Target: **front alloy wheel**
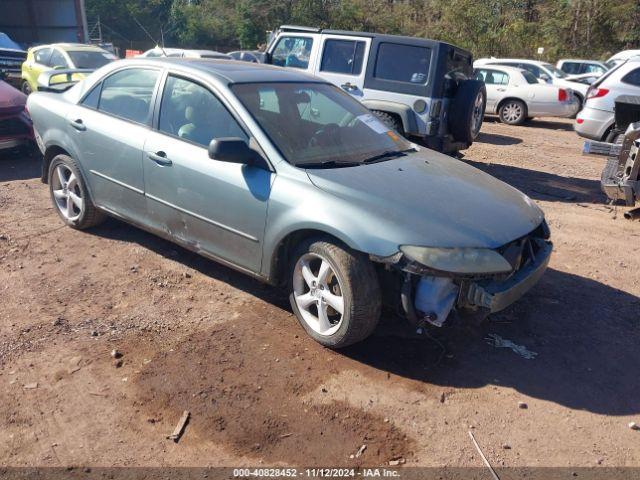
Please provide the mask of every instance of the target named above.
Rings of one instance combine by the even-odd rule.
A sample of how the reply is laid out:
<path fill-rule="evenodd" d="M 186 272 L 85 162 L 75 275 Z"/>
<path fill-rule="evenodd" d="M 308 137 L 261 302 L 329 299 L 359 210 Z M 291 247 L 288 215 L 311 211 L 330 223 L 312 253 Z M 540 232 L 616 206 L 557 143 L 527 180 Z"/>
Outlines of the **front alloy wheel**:
<path fill-rule="evenodd" d="M 303 321 L 312 329 L 319 334 L 328 336 L 336 332 L 339 328 L 343 319 L 344 303 L 340 281 L 327 260 L 315 253 L 309 253 L 302 256 L 296 264 L 294 271 L 293 285 L 294 289 L 294 297 Z"/>
<path fill-rule="evenodd" d="M 344 347 L 362 340 L 371 334 L 379 321 L 381 306 L 381 295 L 376 272 L 367 255 L 353 250 L 329 237 L 321 237 L 308 239 L 300 243 L 292 258 L 289 281 L 291 306 L 301 325 L 312 338 L 323 345 L 332 348 Z"/>

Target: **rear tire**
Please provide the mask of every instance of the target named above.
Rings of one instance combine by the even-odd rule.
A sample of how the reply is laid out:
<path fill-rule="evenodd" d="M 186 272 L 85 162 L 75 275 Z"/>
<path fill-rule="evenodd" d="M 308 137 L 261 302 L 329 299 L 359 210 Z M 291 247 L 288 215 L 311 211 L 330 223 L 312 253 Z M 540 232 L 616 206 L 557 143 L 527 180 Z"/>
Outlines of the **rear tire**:
<path fill-rule="evenodd" d="M 326 347 L 338 349 L 358 342 L 369 336 L 377 326 L 381 311 L 381 293 L 376 273 L 371 262 L 366 255 L 339 244 L 326 237 L 308 239 L 298 246 L 292 257 L 289 272 L 289 282 L 290 300 L 293 311 L 304 329 L 314 340 Z"/>
<path fill-rule="evenodd" d="M 527 108 L 523 101 L 513 99 L 505 101 L 499 108 L 499 117 L 502 122 L 509 125 L 522 125 L 525 121 L 527 117 Z"/>
<path fill-rule="evenodd" d="M 50 164 L 48 174 L 50 196 L 55 209 L 65 224 L 72 228 L 81 230 L 93 227 L 103 222 L 106 214 L 96 208 L 90 197 L 82 174 L 74 160 L 67 155 L 60 154 L 55 157 Z"/>
<path fill-rule="evenodd" d="M 401 123 L 398 118 L 394 115 L 382 111 L 374 110 L 373 113 L 389 128 L 394 130 L 403 136 L 405 136 L 404 130 Z"/>
<path fill-rule="evenodd" d="M 32 91 L 30 84 L 29 85 L 28 81 L 24 80 L 21 85 L 21 91 L 26 95 L 28 95 L 33 92 Z"/>

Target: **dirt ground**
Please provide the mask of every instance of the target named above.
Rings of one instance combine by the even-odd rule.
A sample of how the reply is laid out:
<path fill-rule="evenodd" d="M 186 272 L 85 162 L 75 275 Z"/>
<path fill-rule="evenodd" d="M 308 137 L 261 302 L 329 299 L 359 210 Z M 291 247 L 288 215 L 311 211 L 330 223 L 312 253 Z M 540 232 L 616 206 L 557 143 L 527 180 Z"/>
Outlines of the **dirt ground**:
<path fill-rule="evenodd" d="M 640 420 L 640 223 L 623 219 L 624 207 L 605 207 L 598 180 L 604 159 L 581 157 L 581 141 L 572 130 L 570 121 L 557 120 L 512 127 L 487 120 L 479 141 L 467 152 L 464 160 L 523 190 L 545 210 L 556 246 L 550 268 L 536 288 L 482 329 L 453 322 L 419 337 L 387 314 L 374 337 L 345 351 L 331 352 L 310 341 L 292 315 L 283 293 L 113 219 L 86 233 L 64 228 L 52 207 L 36 161 L 6 157 L 0 160 L 0 466 L 135 466 L 381 465 L 400 459 L 408 466 L 483 466 L 467 432 L 471 429 L 488 458 L 497 466 L 640 466 L 640 433 L 627 426 Z M 494 333 L 538 354 L 529 360 L 508 348 L 494 348 L 485 338 Z M 179 444 L 166 439 L 185 409 L 192 417 Z M 113 348 L 123 353 L 121 366 L 110 356 Z M 360 457 L 354 455 L 363 444 L 368 446 Z"/>

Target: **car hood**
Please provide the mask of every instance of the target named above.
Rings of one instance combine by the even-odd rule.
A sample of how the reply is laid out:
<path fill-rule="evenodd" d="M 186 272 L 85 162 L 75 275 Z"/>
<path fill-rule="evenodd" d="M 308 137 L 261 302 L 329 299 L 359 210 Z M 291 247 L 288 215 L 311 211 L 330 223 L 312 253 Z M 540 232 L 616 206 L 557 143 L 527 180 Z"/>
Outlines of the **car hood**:
<path fill-rule="evenodd" d="M 4 81 L 0 81 L 0 114 L 7 114 L 22 111 L 26 103 L 26 95 L 21 92 Z"/>
<path fill-rule="evenodd" d="M 398 159 L 354 167 L 325 169 L 308 169 L 307 174 L 315 186 L 348 202 L 348 211 L 362 212 L 362 216 L 352 221 L 367 224 L 375 234 L 399 245 L 406 244 L 439 247 L 474 247 L 497 248 L 532 231 L 541 223 L 544 217 L 542 211 L 524 194 L 503 182 L 459 160 L 428 150 L 423 150 Z"/>

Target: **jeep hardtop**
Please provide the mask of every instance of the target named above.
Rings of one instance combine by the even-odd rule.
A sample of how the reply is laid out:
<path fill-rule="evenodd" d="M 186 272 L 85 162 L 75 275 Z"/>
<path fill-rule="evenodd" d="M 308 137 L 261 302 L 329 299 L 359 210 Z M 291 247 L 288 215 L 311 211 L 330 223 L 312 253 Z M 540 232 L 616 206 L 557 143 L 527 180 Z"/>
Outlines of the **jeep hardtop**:
<path fill-rule="evenodd" d="M 486 102 L 486 91 L 483 82 L 473 79 L 473 59 L 470 52 L 444 42 L 420 38 L 282 25 L 274 34 L 265 54 L 265 63 L 304 70 L 333 83 L 362 102 L 390 127 L 432 149 L 449 153 L 468 148 L 478 135 L 483 119 Z"/>

